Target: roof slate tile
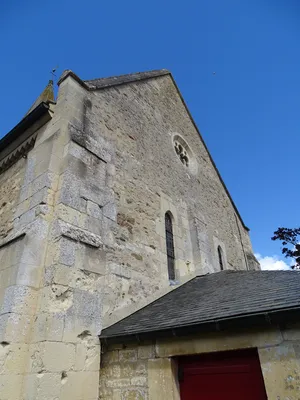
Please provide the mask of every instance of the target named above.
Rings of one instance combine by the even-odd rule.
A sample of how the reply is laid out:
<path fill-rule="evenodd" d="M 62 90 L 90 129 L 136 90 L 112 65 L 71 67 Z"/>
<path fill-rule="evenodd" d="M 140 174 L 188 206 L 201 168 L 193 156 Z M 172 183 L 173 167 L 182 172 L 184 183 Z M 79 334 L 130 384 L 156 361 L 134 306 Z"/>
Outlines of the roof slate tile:
<path fill-rule="evenodd" d="M 300 272 L 290 271 L 222 271 L 220 272 L 196 277 L 150 304 L 102 331 L 101 338 L 119 337 L 172 329 L 204 323 L 250 315 L 276 311 L 282 309 L 300 307 Z"/>

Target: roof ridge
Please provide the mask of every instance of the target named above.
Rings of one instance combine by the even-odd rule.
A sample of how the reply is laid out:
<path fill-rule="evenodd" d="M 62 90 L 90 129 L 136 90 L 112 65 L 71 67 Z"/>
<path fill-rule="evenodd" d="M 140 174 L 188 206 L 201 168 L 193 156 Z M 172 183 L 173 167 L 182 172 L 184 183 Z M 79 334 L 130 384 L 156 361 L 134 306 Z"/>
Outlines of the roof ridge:
<path fill-rule="evenodd" d="M 158 70 L 153 70 L 142 72 L 138 72 L 125 74 L 106 77 L 92 79 L 83 81 L 91 90 L 95 90 L 103 88 L 122 84 L 132 82 L 170 74 L 170 71 L 166 69 L 156 69 Z"/>

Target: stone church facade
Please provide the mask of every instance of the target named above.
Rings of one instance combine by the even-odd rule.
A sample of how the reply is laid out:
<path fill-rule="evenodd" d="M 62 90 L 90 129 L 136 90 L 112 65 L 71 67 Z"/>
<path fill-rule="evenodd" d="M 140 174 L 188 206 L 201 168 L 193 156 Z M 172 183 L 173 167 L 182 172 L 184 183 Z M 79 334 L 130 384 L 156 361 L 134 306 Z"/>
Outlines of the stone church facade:
<path fill-rule="evenodd" d="M 33 400 L 160 399 L 161 394 L 149 393 L 147 379 L 143 372 L 112 380 L 120 370 L 119 361 L 127 360 L 135 372 L 140 359 L 141 372 L 155 352 L 153 341 L 142 346 L 116 350 L 102 342 L 102 358 L 99 337 L 102 330 L 164 295 L 175 291 L 194 277 L 223 271 L 259 271 L 259 265 L 253 254 L 247 228 L 240 216 L 170 73 L 164 70 L 84 81 L 70 71 L 65 71 L 58 82 L 59 92 L 55 102 L 50 83 L 23 119 L 0 142 L 0 400 Z M 163 369 L 172 364 L 171 355 L 167 350 L 159 350 L 165 355 L 155 361 Z M 163 376 L 159 366 L 151 382 L 157 381 L 156 375 Z M 167 373 L 173 386 L 172 367 Z M 225 347 L 214 344 L 210 351 Z M 100 357 L 104 364 L 101 378 Z M 114 368 L 107 367 L 105 362 L 112 363 Z"/>

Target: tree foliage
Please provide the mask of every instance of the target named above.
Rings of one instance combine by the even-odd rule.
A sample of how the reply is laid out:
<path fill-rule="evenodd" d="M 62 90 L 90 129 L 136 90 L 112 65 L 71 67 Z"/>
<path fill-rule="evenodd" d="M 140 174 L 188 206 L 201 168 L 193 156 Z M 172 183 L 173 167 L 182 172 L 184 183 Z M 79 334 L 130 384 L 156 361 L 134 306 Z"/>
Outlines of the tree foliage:
<path fill-rule="evenodd" d="M 291 229 L 289 228 L 284 228 L 282 227 L 277 229 L 274 233 L 274 235 L 271 239 L 275 241 L 278 240 L 282 242 L 282 254 L 287 258 L 292 258 L 294 265 L 292 265 L 293 270 L 294 269 L 300 270 L 300 228 Z"/>

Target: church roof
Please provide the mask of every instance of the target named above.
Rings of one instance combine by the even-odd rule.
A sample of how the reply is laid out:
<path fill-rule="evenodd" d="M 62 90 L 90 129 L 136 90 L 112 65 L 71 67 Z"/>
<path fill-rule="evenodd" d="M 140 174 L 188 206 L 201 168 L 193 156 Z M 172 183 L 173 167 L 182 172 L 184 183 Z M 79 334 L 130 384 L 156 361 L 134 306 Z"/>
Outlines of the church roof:
<path fill-rule="evenodd" d="M 27 115 L 30 113 L 38 106 L 42 103 L 44 103 L 53 102 L 55 98 L 54 94 L 53 81 L 54 80 L 49 80 L 48 84 L 47 85 L 42 92 L 35 101 L 30 108 L 26 114 Z"/>
<path fill-rule="evenodd" d="M 288 312 L 294 312 L 300 310 L 300 272 L 290 271 L 223 271 L 206 275 L 198 276 L 122 320 L 103 330 L 99 339 L 110 339 L 148 338 L 158 336 L 178 336 L 192 332 L 211 328 L 218 329 L 223 326 L 229 326 L 234 322 L 240 321 L 244 326 L 255 317 L 257 323 L 259 319 L 265 323 L 278 322 L 279 315 L 286 317 Z"/>
<path fill-rule="evenodd" d="M 90 90 L 94 90 L 112 86 L 114 86 L 134 82 L 143 80 L 156 77 L 170 74 L 169 70 L 163 69 L 155 70 L 143 72 L 133 73 L 122 75 L 109 77 L 90 80 L 85 80 L 84 83 L 88 86 Z"/>

